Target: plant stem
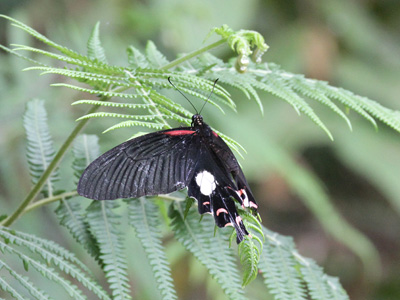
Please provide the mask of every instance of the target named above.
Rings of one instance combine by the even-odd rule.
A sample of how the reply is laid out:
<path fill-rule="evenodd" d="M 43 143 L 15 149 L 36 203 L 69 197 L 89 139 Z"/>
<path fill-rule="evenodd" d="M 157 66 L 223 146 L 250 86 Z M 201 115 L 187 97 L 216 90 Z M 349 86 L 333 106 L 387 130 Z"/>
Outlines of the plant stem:
<path fill-rule="evenodd" d="M 5 226 L 9 226 L 13 223 L 22 215 L 24 211 L 27 207 L 33 200 L 41 190 L 46 181 L 58 165 L 64 155 L 75 138 L 90 119 L 82 119 L 76 126 L 60 148 L 56 155 L 42 175 L 32 189 L 28 194 L 24 200 L 14 212 L 14 213 L 1 222 L 0 225 Z M 93 106 L 88 110 L 87 114 L 95 112 L 100 106 Z"/>
<path fill-rule="evenodd" d="M 42 199 L 33 203 L 26 207 L 22 213 L 21 212 L 21 216 L 30 211 L 37 208 L 50 203 L 58 201 L 58 200 L 70 197 L 73 197 L 78 195 L 76 189 L 75 191 L 67 192 L 54 196 Z"/>
<path fill-rule="evenodd" d="M 179 58 L 160 68 L 162 70 L 170 69 L 171 68 L 176 66 L 183 62 L 192 58 L 205 52 L 210 50 L 210 49 L 218 47 L 220 45 L 224 44 L 226 41 L 226 39 L 221 39 L 221 40 L 199 49 L 183 56 Z"/>

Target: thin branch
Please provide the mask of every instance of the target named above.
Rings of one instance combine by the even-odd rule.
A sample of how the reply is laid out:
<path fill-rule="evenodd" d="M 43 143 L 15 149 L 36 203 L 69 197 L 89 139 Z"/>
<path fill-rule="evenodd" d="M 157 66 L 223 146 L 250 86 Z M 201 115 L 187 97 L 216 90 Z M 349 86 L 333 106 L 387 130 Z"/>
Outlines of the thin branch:
<path fill-rule="evenodd" d="M 21 216 L 28 212 L 32 210 L 40 207 L 50 203 L 58 201 L 65 198 L 77 196 L 78 194 L 76 190 L 75 191 L 67 192 L 54 196 L 42 199 L 31 204 L 25 208 L 21 215 Z"/>
<path fill-rule="evenodd" d="M 162 70 L 166 70 L 176 66 L 182 63 L 183 62 L 188 60 L 194 57 L 206 52 L 223 44 L 226 42 L 226 39 L 221 39 L 221 40 L 199 49 L 190 53 L 179 58 L 160 68 Z"/>

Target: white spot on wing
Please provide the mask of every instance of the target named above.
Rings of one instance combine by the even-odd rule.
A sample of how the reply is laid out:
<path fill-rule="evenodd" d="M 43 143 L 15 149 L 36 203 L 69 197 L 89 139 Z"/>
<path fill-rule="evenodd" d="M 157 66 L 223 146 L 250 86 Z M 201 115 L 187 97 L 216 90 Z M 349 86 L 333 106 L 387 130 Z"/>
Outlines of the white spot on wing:
<path fill-rule="evenodd" d="M 199 186 L 200 190 L 201 193 L 206 196 L 210 196 L 215 189 L 216 187 L 216 183 L 215 179 L 213 175 L 207 171 L 203 170 L 205 171 L 202 171 L 197 174 L 195 179 L 198 186 Z"/>

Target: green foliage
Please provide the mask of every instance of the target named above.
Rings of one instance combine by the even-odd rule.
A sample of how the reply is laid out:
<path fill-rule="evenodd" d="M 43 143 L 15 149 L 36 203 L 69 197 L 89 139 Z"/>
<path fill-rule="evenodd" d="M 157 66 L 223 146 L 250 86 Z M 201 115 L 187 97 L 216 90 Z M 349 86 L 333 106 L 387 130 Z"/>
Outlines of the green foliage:
<path fill-rule="evenodd" d="M 242 286 L 246 286 L 257 277 L 258 273 L 258 264 L 260 259 L 260 255 L 263 250 L 263 244 L 264 236 L 262 230 L 262 226 L 260 222 L 252 215 L 242 211 L 243 221 L 246 227 L 249 232 L 249 236 L 246 236 L 244 241 L 238 245 L 238 251 L 240 262 L 242 266 L 243 276 Z"/>
<path fill-rule="evenodd" d="M 79 83 L 60 83 L 52 85 L 100 96 L 98 100 L 79 100 L 72 104 L 93 106 L 88 113 L 79 118 L 79 124 L 55 156 L 49 132 L 43 102 L 36 100 L 29 102 L 24 121 L 28 140 L 28 160 L 35 185 L 46 170 L 51 171 L 46 179 L 49 197 L 41 200 L 52 201 L 55 167 L 86 121 L 95 118 L 130 119 L 111 126 L 107 131 L 122 127 L 141 126 L 156 129 L 171 128 L 170 120 L 189 125 L 193 114 L 164 94 L 166 89 L 172 89 L 167 80 L 170 76 L 177 88 L 189 95 L 208 102 L 223 113 L 225 107 L 235 110 L 236 106 L 228 91 L 220 85 L 216 86 L 213 94 L 208 98 L 217 77 L 223 85 L 237 89 L 250 99 L 254 99 L 263 113 L 260 92 L 267 92 L 289 103 L 299 114 L 303 113 L 332 138 L 332 134 L 311 106 L 312 101 L 316 101 L 344 119 L 351 129 L 350 121 L 344 110 L 351 109 L 376 126 L 375 118 L 400 132 L 399 114 L 373 101 L 328 84 L 284 71 L 272 63 L 260 63 L 261 56 L 268 48 L 260 34 L 246 30 L 234 31 L 226 26 L 213 30 L 240 56 L 235 60 L 225 62 L 206 52 L 210 48 L 205 48 L 170 63 L 152 42 L 148 42 L 144 53 L 132 46 L 128 48 L 128 68 L 108 64 L 99 36 L 99 23 L 95 25 L 87 45 L 87 57 L 55 43 L 23 23 L 2 15 L 23 31 L 49 46 L 50 52 L 21 44 L 12 49 L 0 45 L 4 50 L 26 59 L 34 65 L 26 70 L 38 70 L 45 74 L 56 74 L 75 80 Z M 212 217 L 206 216 L 200 221 L 194 208 L 184 211 L 181 199 L 173 199 L 170 208 L 171 228 L 176 238 L 209 272 L 229 299 L 246 299 L 243 286 L 249 284 L 261 270 L 266 287 L 276 299 L 349 299 L 337 279 L 327 276 L 314 262 L 299 255 L 292 240 L 267 230 L 252 216 L 243 213 L 244 222 L 251 233 L 238 247 L 243 276 L 239 273 L 233 249 L 228 248 L 230 228 L 217 229 L 212 236 L 214 224 Z M 119 206 L 118 202 L 93 202 L 84 210 L 81 206 L 82 199 L 62 197 L 57 212 L 60 222 L 97 262 L 105 274 L 113 299 L 131 299 L 131 295 L 121 218 L 115 211 Z M 71 253 L 52 242 L 27 234 L 0 227 L 0 250 L 19 260 L 27 272 L 31 267 L 49 281 L 63 287 L 66 293 L 75 299 L 84 299 L 85 295 L 81 288 L 69 281 L 69 275 L 101 299 L 110 299 L 108 295 L 92 277 L 88 268 Z M 162 299 L 177 299 L 162 241 L 159 207 L 150 201 L 142 198 L 129 201 L 129 222 L 134 228 L 147 256 Z M 45 299 L 50 297 L 31 280 L 2 258 L 0 262 L 0 270 L 13 278 L 12 284 L 0 277 L 0 288 L 13 298 L 22 299 L 21 287 L 32 297 Z M 73 149 L 74 159 L 72 166 L 77 180 L 87 164 L 99 155 L 97 137 L 84 135 L 77 139 Z M 63 67 L 52 67 L 18 53 L 21 51 L 29 52 L 65 63 Z M 9 221 L 13 222 L 33 200 L 36 194 L 31 193 Z M 219 133 L 234 150 L 243 149 L 237 142 Z M 96 112 L 99 107 L 110 111 Z M 248 58 L 252 53 L 254 63 Z M 57 50 L 62 54 L 51 52 Z"/>
<path fill-rule="evenodd" d="M 37 299 L 48 299 L 49 297 L 46 292 L 37 287 L 33 281 L 38 274 L 47 279 L 48 284 L 56 284 L 60 286 L 64 289 L 66 294 L 75 299 L 86 299 L 84 292 L 86 293 L 85 289 L 72 283 L 68 278 L 71 277 L 78 281 L 88 290 L 93 293 L 100 299 L 110 299 L 106 292 L 101 287 L 93 278 L 91 273 L 84 264 L 77 259 L 75 255 L 62 248 L 54 242 L 39 238 L 35 236 L 2 227 L 0 227 L 0 250 L 4 256 L 0 260 L 0 271 L 6 271 L 14 280 L 0 282 L 0 286 L 3 290 L 8 292 L 14 297 L 18 299 L 26 299 L 25 293 Z M 5 263 L 3 259 L 8 257 L 9 255 L 14 259 L 20 260 L 26 271 L 22 271 Z M 37 273 L 30 271 L 32 267 Z M 6 278 L 4 273 L 0 278 Z"/>
<path fill-rule="evenodd" d="M 168 261 L 165 254 L 165 250 L 162 244 L 160 228 L 160 216 L 158 207 L 150 200 L 149 200 L 142 197 L 138 199 L 129 200 L 129 224 L 135 228 L 136 234 L 140 241 L 145 251 L 153 272 L 156 279 L 158 289 L 163 299 L 177 299 L 172 280 L 171 272 Z"/>
<path fill-rule="evenodd" d="M 184 219 L 184 206 L 178 202 L 171 206 L 169 214 L 172 220 L 171 226 L 178 241 L 182 243 L 184 247 L 194 255 L 208 270 L 208 271 L 219 284 L 229 299 L 247 299 L 244 294 L 241 288 L 240 279 L 235 262 L 232 249 L 227 248 L 227 244 L 228 236 L 226 231 L 217 230 L 214 236 L 211 228 L 215 227 L 213 218 L 207 215 L 202 218 L 200 223 L 198 219 L 198 213 L 192 208 Z"/>
<path fill-rule="evenodd" d="M 127 264 L 124 252 L 122 232 L 121 233 L 119 223 L 120 217 L 112 211 L 118 206 L 116 202 L 108 201 L 94 201 L 87 209 L 87 213 L 86 217 L 89 224 L 91 232 L 97 241 L 100 252 L 100 259 L 102 263 L 102 267 L 106 275 L 109 286 L 112 291 L 113 299 L 131 299 L 129 281 L 127 271 Z"/>
<path fill-rule="evenodd" d="M 45 109 L 43 100 L 33 99 L 27 103 L 26 111 L 24 115 L 24 125 L 28 142 L 27 145 L 27 158 L 33 183 L 36 184 L 39 179 L 50 163 L 54 159 L 55 152 L 47 123 L 47 114 Z M 53 195 L 54 189 L 53 185 L 56 180 L 58 180 L 58 175 L 56 170 L 46 181 L 46 184 L 42 192 L 51 196 Z"/>
<path fill-rule="evenodd" d="M 342 300 L 349 299 L 346 293 L 340 285 L 336 278 L 325 275 L 322 270 L 313 260 L 302 257 L 296 250 L 292 239 L 287 237 L 282 236 L 270 231 L 263 227 L 264 235 L 265 236 L 264 249 L 261 256 L 259 267 L 264 278 L 264 282 L 269 288 L 270 292 L 274 295 L 275 299 L 327 299 L 325 300 L 335 299 Z"/>
<path fill-rule="evenodd" d="M 88 252 L 92 256 L 97 260 L 99 260 L 99 248 L 96 240 L 90 231 L 89 225 L 86 219 L 86 215 L 81 207 L 82 198 L 80 197 L 70 199 L 61 199 L 58 208 L 56 209 L 56 213 L 61 225 L 67 228 L 76 241 L 82 245 Z M 77 183 L 83 171 L 89 163 L 99 156 L 99 152 L 98 137 L 94 135 L 81 135 L 76 138 L 73 148 L 73 152 L 74 158 L 72 166 L 75 173 L 75 183 Z"/>

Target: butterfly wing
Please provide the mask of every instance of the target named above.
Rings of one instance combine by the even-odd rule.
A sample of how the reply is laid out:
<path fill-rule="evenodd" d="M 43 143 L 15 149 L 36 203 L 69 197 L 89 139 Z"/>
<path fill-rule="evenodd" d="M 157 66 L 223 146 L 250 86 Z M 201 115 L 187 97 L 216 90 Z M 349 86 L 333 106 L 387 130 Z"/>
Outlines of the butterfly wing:
<path fill-rule="evenodd" d="M 179 128 L 168 130 L 160 131 L 144 135 L 130 140 L 119 145 L 105 153 L 91 163 L 84 171 L 79 181 L 77 190 L 79 194 L 88 198 L 98 200 L 110 200 L 120 198 L 134 198 L 146 195 L 153 195 L 169 193 L 184 188 L 194 169 L 198 154 L 197 148 L 194 142 L 195 132 L 192 128 Z"/>
<path fill-rule="evenodd" d="M 241 203 L 242 207 L 249 207 L 255 210 L 259 207 L 258 206 L 252 193 L 242 170 L 239 164 L 234 155 L 223 139 L 214 132 L 213 131 L 212 140 L 210 143 L 210 147 L 215 154 L 222 165 L 226 170 L 227 173 L 231 174 L 233 180 L 236 184 L 237 188 L 236 192 L 238 197 L 234 197 Z"/>
<path fill-rule="evenodd" d="M 198 202 L 198 209 L 200 214 L 207 213 L 211 213 L 214 217 L 216 223 L 218 227 L 232 226 L 236 229 L 237 235 L 237 241 L 239 244 L 248 233 L 244 225 L 242 220 L 237 211 L 233 198 L 239 199 L 236 191 L 237 189 L 235 184 L 230 177 L 218 156 L 210 149 L 207 143 L 200 143 L 199 156 L 196 162 L 193 174 L 188 185 L 188 196 L 195 198 Z"/>

